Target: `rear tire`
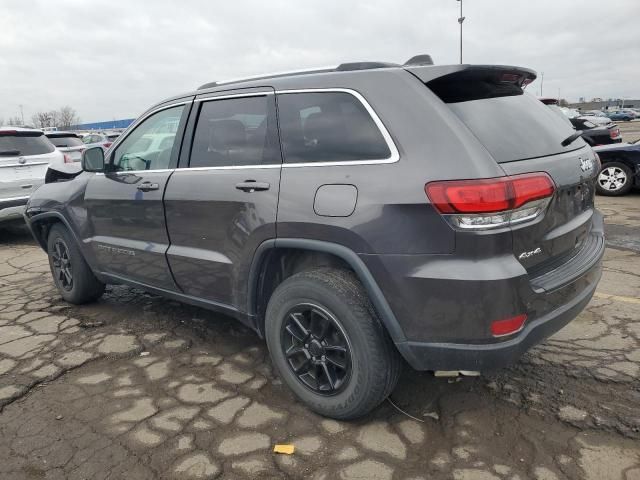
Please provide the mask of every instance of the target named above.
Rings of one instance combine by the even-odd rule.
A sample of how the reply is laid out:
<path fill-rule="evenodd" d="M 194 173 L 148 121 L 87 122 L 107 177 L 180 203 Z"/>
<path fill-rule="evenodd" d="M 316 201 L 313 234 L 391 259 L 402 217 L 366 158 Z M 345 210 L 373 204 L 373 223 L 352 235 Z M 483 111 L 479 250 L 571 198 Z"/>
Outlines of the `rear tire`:
<path fill-rule="evenodd" d="M 396 385 L 401 370 L 402 360 L 387 333 L 379 321 L 363 287 L 352 272 L 333 268 L 318 268 L 293 275 L 277 287 L 269 301 L 266 313 L 266 340 L 274 366 L 282 379 L 303 403 L 320 415 L 344 420 L 358 418 L 368 413 L 386 399 Z"/>
<path fill-rule="evenodd" d="M 631 190 L 633 182 L 633 175 L 631 169 L 625 164 L 618 162 L 608 162 L 603 164 L 600 172 L 597 177 L 596 186 L 597 193 L 606 196 L 619 196 L 627 194 Z"/>
<path fill-rule="evenodd" d="M 96 300 L 104 293 L 105 285 L 97 279 L 84 259 L 74 240 L 67 229 L 59 223 L 51 228 L 47 240 L 47 249 L 50 267 L 54 282 L 63 299 L 71 304 L 82 304 Z"/>

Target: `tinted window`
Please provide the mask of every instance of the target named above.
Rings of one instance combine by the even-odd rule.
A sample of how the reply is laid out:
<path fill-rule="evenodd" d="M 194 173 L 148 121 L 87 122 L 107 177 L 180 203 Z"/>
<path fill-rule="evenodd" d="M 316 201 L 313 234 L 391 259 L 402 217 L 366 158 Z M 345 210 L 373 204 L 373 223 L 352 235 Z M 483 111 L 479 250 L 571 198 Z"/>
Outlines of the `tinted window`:
<path fill-rule="evenodd" d="M 189 167 L 239 166 L 244 165 L 276 164 L 281 162 L 279 152 L 273 98 L 265 96 L 257 97 L 235 98 L 212 101 L 202 103 L 195 132 Z"/>
<path fill-rule="evenodd" d="M 563 148 L 561 142 L 576 131 L 568 124 L 548 107 L 529 94 L 516 95 L 447 104 L 499 163 L 551 155 L 573 150 L 584 146 L 584 142 L 580 139 Z"/>
<path fill-rule="evenodd" d="M 303 93 L 281 94 L 277 98 L 284 157 L 286 163 L 328 162 L 382 159 L 390 158 L 391 152 L 379 129 L 362 103 L 352 95 L 344 92 L 320 92 L 316 93 Z"/>
<path fill-rule="evenodd" d="M 77 137 L 73 136 L 66 137 L 49 137 L 49 140 L 57 147 L 71 147 L 82 146 L 84 145 L 81 139 Z"/>
<path fill-rule="evenodd" d="M 21 155 L 23 156 L 44 154 L 53 152 L 55 148 L 51 142 L 40 132 L 20 132 L 16 134 L 8 135 L 0 133 L 0 155 Z"/>
<path fill-rule="evenodd" d="M 163 143 L 168 134 L 156 132 L 164 131 L 167 126 L 179 121 L 184 107 L 183 105 L 163 110 L 147 118 L 130 133 L 118 146 L 113 155 L 113 163 L 115 171 L 152 170 L 169 168 L 173 148 L 175 144 L 175 135 L 169 135 L 172 141 Z"/>

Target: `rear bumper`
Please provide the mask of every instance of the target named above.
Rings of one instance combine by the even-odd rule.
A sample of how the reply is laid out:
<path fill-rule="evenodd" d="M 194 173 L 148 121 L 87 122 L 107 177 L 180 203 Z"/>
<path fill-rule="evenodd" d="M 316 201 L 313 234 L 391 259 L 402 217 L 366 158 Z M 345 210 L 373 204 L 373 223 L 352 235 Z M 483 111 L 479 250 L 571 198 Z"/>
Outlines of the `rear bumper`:
<path fill-rule="evenodd" d="M 579 253 L 554 267 L 543 275 L 531 276 L 513 254 L 500 254 L 504 245 L 485 256 L 445 255 L 361 255 L 378 283 L 397 319 L 404 338 L 393 337 L 398 349 L 411 366 L 418 370 L 486 370 L 504 366 L 514 361 L 527 350 L 562 328 L 582 311 L 591 298 L 601 277 L 601 264 L 605 248 L 602 215 L 595 210 L 590 221 L 590 231 Z M 492 321 L 510 318 L 526 313 L 527 320 L 522 330 L 510 336 L 496 338 L 491 333 Z M 486 252 L 475 245 L 472 250 L 482 253 Z"/>
<path fill-rule="evenodd" d="M 0 222 L 16 220 L 22 219 L 26 204 L 27 204 L 29 197 L 28 196 L 24 197 L 16 197 L 8 199 L 0 199 Z"/>
<path fill-rule="evenodd" d="M 570 302 L 545 315 L 527 323 L 524 329 L 516 336 L 506 341 L 490 344 L 427 343 L 409 341 L 396 344 L 399 350 L 411 366 L 417 370 L 461 370 L 484 371 L 503 367 L 514 362 L 529 349 L 561 329 L 577 316 L 586 306 L 592 298 L 601 274 L 601 269 L 599 263 L 596 270 L 591 272 L 594 277 L 594 281 L 591 287 L 581 293 Z"/>

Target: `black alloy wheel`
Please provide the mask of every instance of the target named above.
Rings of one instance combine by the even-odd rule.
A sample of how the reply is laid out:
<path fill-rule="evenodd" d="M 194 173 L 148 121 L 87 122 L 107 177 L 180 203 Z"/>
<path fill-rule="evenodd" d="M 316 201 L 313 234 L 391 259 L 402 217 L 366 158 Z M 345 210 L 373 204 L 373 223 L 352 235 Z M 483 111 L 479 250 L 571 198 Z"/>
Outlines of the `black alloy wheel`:
<path fill-rule="evenodd" d="M 281 337 L 281 348 L 289 367 L 301 383 L 314 392 L 318 394 L 329 396 L 338 394 L 348 382 L 351 371 L 351 347 L 343 329 L 334 316 L 319 306 L 305 303 L 297 305 L 288 312 L 282 324 Z"/>
<path fill-rule="evenodd" d="M 57 238 L 55 241 L 53 251 L 51 252 L 53 271 L 54 276 L 64 290 L 69 291 L 73 290 L 73 272 L 68 247 L 62 238 Z"/>

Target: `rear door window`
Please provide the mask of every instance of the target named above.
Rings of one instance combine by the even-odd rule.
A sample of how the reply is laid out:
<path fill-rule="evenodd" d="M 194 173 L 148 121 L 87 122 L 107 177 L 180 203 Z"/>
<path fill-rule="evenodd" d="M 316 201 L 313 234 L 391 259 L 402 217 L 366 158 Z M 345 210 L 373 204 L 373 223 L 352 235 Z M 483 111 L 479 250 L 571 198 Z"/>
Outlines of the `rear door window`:
<path fill-rule="evenodd" d="M 195 131 L 189 164 L 189 168 L 202 167 L 249 166 L 255 165 L 280 164 L 281 158 L 278 143 L 275 108 L 273 96 L 264 95 L 253 97 L 243 97 L 214 100 L 202 102 Z"/>
<path fill-rule="evenodd" d="M 354 96 L 345 92 L 312 92 L 308 93 L 286 93 L 277 95 L 281 137 L 285 163 L 302 163 L 335 162 L 367 160 L 378 160 L 390 158 L 391 152 L 379 128 L 363 104 Z"/>
<path fill-rule="evenodd" d="M 14 132 L 8 133 L 4 132 L 0 132 L 0 156 L 23 156 L 47 154 L 52 152 L 56 149 L 53 145 L 42 132 Z"/>

